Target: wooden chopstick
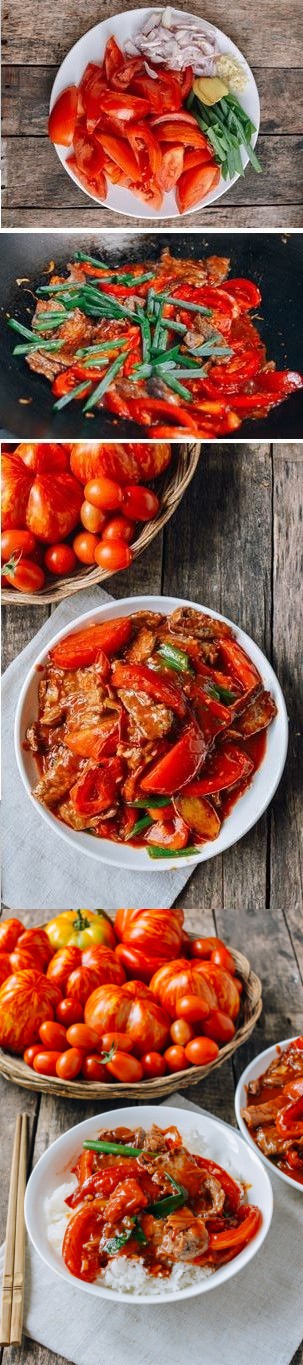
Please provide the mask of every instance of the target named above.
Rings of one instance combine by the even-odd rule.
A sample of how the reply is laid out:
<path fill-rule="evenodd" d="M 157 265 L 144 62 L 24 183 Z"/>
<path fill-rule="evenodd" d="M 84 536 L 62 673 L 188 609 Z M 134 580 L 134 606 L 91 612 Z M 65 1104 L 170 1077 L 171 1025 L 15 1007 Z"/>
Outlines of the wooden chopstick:
<path fill-rule="evenodd" d="M 23 1311 L 24 1285 L 24 1250 L 25 1246 L 24 1201 L 26 1178 L 27 1114 L 18 1114 L 16 1121 L 9 1193 L 2 1295 L 1 1312 L 0 1345 L 21 1344 Z"/>

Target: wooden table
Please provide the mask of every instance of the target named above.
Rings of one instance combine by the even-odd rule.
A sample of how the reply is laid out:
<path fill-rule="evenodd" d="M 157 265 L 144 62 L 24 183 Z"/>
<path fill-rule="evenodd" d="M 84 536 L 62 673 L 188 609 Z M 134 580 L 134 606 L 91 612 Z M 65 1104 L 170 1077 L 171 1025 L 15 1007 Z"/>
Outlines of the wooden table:
<path fill-rule="evenodd" d="M 131 594 L 161 592 L 204 603 L 230 617 L 250 634 L 273 662 L 286 697 L 290 720 L 290 743 L 285 773 L 271 808 L 241 842 L 223 855 L 200 865 L 190 880 L 190 901 L 195 890 L 201 904 L 214 907 L 247 903 L 261 907 L 279 905 L 285 887 L 294 942 L 299 937 L 303 895 L 299 845 L 300 817 L 300 722 L 299 707 L 302 616 L 300 610 L 300 550 L 302 530 L 303 445 L 240 444 L 205 446 L 196 475 L 176 513 L 163 532 L 129 570 L 108 580 L 109 591 L 118 598 Z M 18 598 L 18 605 L 3 610 L 3 638 L 4 666 L 26 645 L 48 616 L 48 607 L 24 607 Z M 22 886 L 18 903 L 22 906 Z"/>
<path fill-rule="evenodd" d="M 3 225 L 17 227 L 130 227 L 147 226 L 147 220 L 124 217 L 95 204 L 66 175 L 46 135 L 49 96 L 56 71 L 72 45 L 97 22 L 121 11 L 121 0 L 105 0 L 97 8 L 94 0 L 68 0 L 54 8 L 47 0 L 4 0 L 3 49 Z M 218 205 L 182 219 L 182 226 L 190 228 L 204 226 L 238 228 L 302 227 L 302 142 L 303 120 L 303 44 L 301 0 L 292 0 L 291 9 L 287 0 L 256 0 L 253 10 L 248 0 L 236 0 L 229 14 L 224 0 L 191 0 L 184 8 L 215 23 L 233 39 L 246 56 L 254 72 L 261 98 L 261 132 L 258 148 L 264 174 L 257 177 L 250 168 Z M 177 225 L 177 220 L 161 220 L 161 227 Z M 133 8 L 133 0 L 125 0 L 123 10 Z"/>
<path fill-rule="evenodd" d="M 193 906 L 185 912 L 185 927 L 197 933 L 217 933 L 249 955 L 251 962 L 263 981 L 264 1008 L 251 1040 L 235 1054 L 234 1059 L 201 1083 L 185 1090 L 188 1098 L 228 1122 L 235 1123 L 234 1106 L 234 1090 L 240 1075 L 250 1059 L 265 1047 L 280 1038 L 295 1034 L 302 1025 L 303 995 L 303 980 L 294 946 L 291 925 L 283 910 L 268 910 L 265 917 L 262 908 L 249 908 L 247 895 L 240 908 L 219 910 L 215 912 L 199 909 L 201 902 L 192 885 L 182 898 L 182 905 Z M 30 1142 L 29 1147 L 29 1172 L 49 1144 L 67 1128 L 100 1111 L 100 1103 L 88 1105 L 75 1101 L 71 1103 L 23 1090 L 0 1079 L 2 1111 L 5 1115 L 6 1141 L 3 1145 L 0 1196 L 1 1222 L 4 1236 L 10 1163 L 16 1114 L 20 1110 L 26 1111 L 29 1117 Z M 6 1348 L 3 1352 L 3 1365 L 65 1365 L 64 1359 L 24 1337 L 22 1348 Z M 299 1348 L 289 1365 L 303 1365 L 303 1349 Z M 24 922 L 39 922 L 39 910 L 31 914 L 24 914 Z"/>

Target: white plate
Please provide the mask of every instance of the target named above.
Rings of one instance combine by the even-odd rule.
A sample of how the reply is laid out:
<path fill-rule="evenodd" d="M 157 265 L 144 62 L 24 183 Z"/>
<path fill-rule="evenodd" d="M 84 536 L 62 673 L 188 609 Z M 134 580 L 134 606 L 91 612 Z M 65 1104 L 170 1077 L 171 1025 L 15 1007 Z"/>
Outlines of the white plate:
<path fill-rule="evenodd" d="M 252 1137 L 248 1128 L 241 1115 L 241 1109 L 246 1106 L 246 1098 L 247 1100 L 246 1088 L 251 1080 L 255 1079 L 266 1071 L 271 1062 L 276 1058 L 278 1046 L 283 1051 L 291 1042 L 293 1038 L 288 1038 L 266 1049 L 262 1052 L 247 1066 L 239 1080 L 235 1096 L 235 1109 L 237 1121 L 240 1129 L 247 1142 L 253 1150 L 258 1152 L 261 1160 L 272 1174 L 273 1172 L 287 1184 L 291 1186 L 303 1194 L 303 1185 L 301 1185 L 290 1176 L 279 1170 L 275 1163 L 266 1157 L 257 1146 Z"/>
<path fill-rule="evenodd" d="M 128 40 L 133 40 L 136 34 L 150 14 L 161 10 L 165 7 L 156 6 L 122 12 L 94 26 L 72 47 L 62 63 L 55 78 L 50 100 L 50 111 L 63 90 L 73 84 L 78 85 L 89 62 L 102 63 L 107 41 L 113 34 L 122 48 Z M 68 165 L 68 159 L 72 148 L 65 148 L 56 144 L 56 151 L 61 162 L 70 177 L 89 198 L 113 211 L 132 216 L 155 220 L 170 217 L 176 217 L 182 222 L 182 216 L 178 212 L 174 191 L 164 195 L 161 211 L 151 210 L 149 206 L 124 187 L 112 185 L 108 180 L 108 196 L 106 202 L 83 188 Z M 247 85 L 240 97 L 240 102 L 257 129 L 252 139 L 252 146 L 256 144 L 260 121 L 260 105 L 257 87 L 251 70 L 243 55 L 233 42 L 221 31 L 208 22 L 191 15 L 201 26 L 206 34 L 210 34 L 216 39 L 219 51 L 241 61 L 247 78 Z M 197 204 L 191 212 L 196 212 L 218 200 L 239 179 L 237 174 L 232 179 L 225 181 L 221 178 L 215 190 Z M 244 168 L 248 163 L 249 159 L 243 149 L 241 154 Z M 173 10 L 181 19 L 185 12 L 181 10 Z"/>
<path fill-rule="evenodd" d="M 165 1106 L 163 1112 L 155 1105 L 140 1106 L 116 1109 L 85 1120 L 62 1135 L 47 1149 L 35 1167 L 28 1184 L 25 1199 L 25 1217 L 27 1229 L 35 1249 L 49 1268 L 70 1284 L 91 1294 L 131 1305 L 135 1302 L 141 1304 L 165 1303 L 195 1296 L 220 1286 L 248 1264 L 260 1248 L 269 1230 L 272 1215 L 273 1201 L 271 1184 L 256 1152 L 251 1153 L 237 1131 L 213 1117 Z M 99 1130 L 123 1125 L 132 1128 L 139 1125 L 148 1128 L 153 1122 L 167 1127 L 176 1124 L 189 1147 L 195 1150 L 195 1141 L 189 1136 L 193 1129 L 203 1138 L 203 1154 L 227 1168 L 229 1172 L 248 1185 L 248 1203 L 258 1205 L 262 1214 L 262 1224 L 257 1234 L 234 1260 L 224 1265 L 208 1278 L 201 1277 L 201 1282 L 173 1293 L 146 1295 L 131 1293 L 121 1293 L 96 1283 L 92 1284 L 72 1278 L 61 1257 L 53 1248 L 47 1238 L 43 1204 L 44 1199 L 51 1196 L 60 1183 L 66 1182 L 85 1138 L 97 1138 Z"/>
<path fill-rule="evenodd" d="M 36 813 L 41 815 L 48 825 L 75 848 L 101 862 L 138 871 L 157 872 L 191 866 L 220 854 L 244 835 L 254 825 L 271 801 L 282 774 L 286 758 L 288 738 L 287 714 L 283 695 L 275 673 L 258 646 L 247 635 L 224 616 L 204 606 L 181 599 L 161 596 L 143 596 L 127 598 L 92 609 L 72 622 L 69 631 L 65 625 L 40 653 L 25 680 L 21 692 L 15 718 L 15 749 L 18 767 L 29 797 L 33 802 Z M 32 753 L 24 749 L 26 730 L 38 715 L 38 698 L 39 668 L 44 664 L 48 653 L 60 639 L 91 622 L 111 619 L 144 610 L 151 610 L 165 615 L 182 606 L 188 606 L 225 622 L 232 627 L 238 640 L 259 671 L 265 688 L 272 693 L 277 707 L 277 713 L 268 731 L 264 758 L 250 785 L 223 823 L 219 836 L 215 841 L 204 844 L 200 853 L 179 859 L 173 856 L 155 861 L 149 857 L 146 849 L 133 847 L 94 837 L 67 827 L 32 796 L 32 787 L 37 783 L 37 769 Z"/>

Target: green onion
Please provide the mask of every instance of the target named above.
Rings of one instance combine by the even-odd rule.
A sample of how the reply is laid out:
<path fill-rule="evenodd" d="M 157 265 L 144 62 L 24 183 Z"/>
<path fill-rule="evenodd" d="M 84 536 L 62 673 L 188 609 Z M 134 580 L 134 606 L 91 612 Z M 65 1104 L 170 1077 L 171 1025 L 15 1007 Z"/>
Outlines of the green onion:
<path fill-rule="evenodd" d="M 151 350 L 151 333 L 150 324 L 147 317 L 144 312 L 143 308 L 138 306 L 135 317 L 138 321 L 141 328 L 142 338 L 142 351 L 143 361 L 149 362 Z"/>
<path fill-rule="evenodd" d="M 164 294 L 158 294 L 158 298 L 163 300 L 167 303 L 178 307 L 183 308 L 187 311 L 191 311 L 195 313 L 200 313 L 206 316 L 211 316 L 212 310 L 202 305 L 188 302 L 188 301 Z M 170 319 L 167 319 L 167 325 L 170 326 Z"/>
<path fill-rule="evenodd" d="M 175 331 L 183 335 L 186 333 L 187 329 L 186 325 L 181 323 L 182 322 L 175 321 L 171 319 L 167 319 L 167 326 L 169 330 Z"/>
<path fill-rule="evenodd" d="M 74 257 L 75 261 L 80 262 L 85 262 L 104 270 L 108 271 L 109 267 L 108 264 L 100 259 L 95 258 L 80 250 L 79 250 L 74 253 Z"/>
<path fill-rule="evenodd" d="M 153 796 L 149 803 L 148 798 L 139 798 L 135 801 L 128 803 L 132 806 L 138 808 L 148 809 L 149 807 L 153 808 L 157 808 L 166 807 L 170 802 L 170 798 L 162 796 Z"/>
<path fill-rule="evenodd" d="M 218 345 L 210 339 L 204 342 L 200 347 L 188 347 L 192 356 L 202 356 L 215 358 L 218 356 L 229 356 L 233 354 L 232 348 L 224 345 Z"/>
<path fill-rule="evenodd" d="M 53 408 L 54 411 L 59 411 L 69 404 L 72 400 L 78 396 L 82 395 L 85 391 L 87 387 L 89 381 L 85 381 L 78 385 L 67 393 L 54 403 Z"/>
<path fill-rule="evenodd" d="M 156 367 L 169 361 L 174 361 L 181 358 L 180 353 L 179 344 L 169 349 L 157 352 L 152 358 L 152 364 Z"/>
<path fill-rule="evenodd" d="M 75 353 L 76 358 L 81 358 L 98 353 L 101 351 L 105 351 L 113 349 L 120 349 L 127 344 L 127 337 L 125 334 L 121 339 L 106 341 L 99 340 L 101 341 L 99 343 L 89 347 L 85 347 L 78 349 Z"/>
<path fill-rule="evenodd" d="M 96 405 L 110 386 L 125 360 L 125 355 L 122 354 L 113 362 L 100 382 L 90 395 L 83 409 L 84 413 L 88 411 Z"/>
<path fill-rule="evenodd" d="M 153 820 L 150 816 L 146 815 L 144 818 L 138 819 L 130 833 L 126 835 L 125 841 L 126 843 L 142 831 L 152 825 Z"/>
<path fill-rule="evenodd" d="M 42 331 L 54 329 L 59 327 L 67 320 L 67 316 L 66 312 L 55 311 L 51 316 L 49 313 L 39 313 L 37 316 L 33 318 L 33 326 L 37 330 L 42 330 Z"/>
<path fill-rule="evenodd" d="M 195 854 L 198 855 L 200 851 L 199 847 L 189 846 L 183 849 L 176 850 L 170 849 L 164 849 L 156 845 L 147 845 L 147 851 L 149 856 L 154 859 L 167 858 L 175 858 L 184 857 Z"/>
<path fill-rule="evenodd" d="M 52 341 L 54 342 L 38 339 L 31 344 L 16 345 L 13 350 L 13 355 L 30 354 L 36 351 L 46 350 L 48 352 L 54 352 L 60 350 L 63 344 L 63 341 Z"/>
<path fill-rule="evenodd" d="M 156 1218 L 164 1218 L 172 1212 L 185 1204 L 188 1198 L 188 1192 L 182 1185 L 177 1183 L 169 1174 L 168 1172 L 164 1172 L 167 1178 L 177 1192 L 175 1195 L 167 1196 L 158 1201 L 147 1206 L 146 1212 L 151 1213 Z"/>
<path fill-rule="evenodd" d="M 97 1140 L 93 1141 L 88 1139 L 83 1142 L 83 1148 L 86 1150 L 90 1150 L 98 1153 L 102 1153 L 125 1156 L 136 1157 L 142 1155 L 142 1148 L 136 1148 L 127 1144 L 114 1143 L 104 1140 Z"/>
<path fill-rule="evenodd" d="M 164 643 L 157 649 L 157 654 L 161 656 L 169 666 L 177 671 L 184 672 L 193 672 L 191 665 L 190 659 L 188 654 L 180 649 L 169 644 Z"/>
<path fill-rule="evenodd" d="M 216 683 L 211 682 L 207 683 L 207 679 L 205 679 L 204 686 L 204 691 L 206 690 L 210 696 L 217 700 L 232 704 L 237 698 L 237 694 L 234 693 L 227 688 Z"/>
<path fill-rule="evenodd" d="M 105 1243 L 104 1249 L 110 1257 L 117 1254 L 132 1237 L 135 1237 L 139 1244 L 143 1246 L 147 1245 L 148 1240 L 138 1219 L 136 1217 L 132 1219 L 132 1224 L 131 1228 L 122 1233 L 117 1235 Z"/>
<path fill-rule="evenodd" d="M 33 333 L 30 329 L 26 327 L 14 318 L 8 318 L 8 326 L 10 327 L 32 342 L 36 342 L 36 338 Z"/>
<path fill-rule="evenodd" d="M 191 402 L 193 401 L 193 397 L 190 391 L 169 373 L 168 375 L 165 370 L 165 376 L 163 376 L 163 382 L 170 388 L 186 401 Z"/>
<path fill-rule="evenodd" d="M 154 354 L 159 348 L 159 342 L 160 336 L 162 329 L 162 317 L 164 304 L 162 301 L 159 305 L 157 312 L 157 319 L 155 327 L 152 345 L 152 350 Z"/>

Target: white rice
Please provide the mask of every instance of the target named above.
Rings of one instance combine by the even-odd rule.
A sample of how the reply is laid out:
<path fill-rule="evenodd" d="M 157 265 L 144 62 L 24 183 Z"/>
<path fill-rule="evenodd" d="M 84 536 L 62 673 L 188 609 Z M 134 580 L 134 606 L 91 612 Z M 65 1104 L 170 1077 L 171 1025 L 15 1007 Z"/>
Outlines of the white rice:
<path fill-rule="evenodd" d="M 145 1268 L 142 1259 L 120 1256 L 111 1260 L 105 1269 L 101 1271 L 96 1282 L 109 1289 L 126 1293 L 147 1294 L 151 1296 L 163 1293 L 177 1292 L 216 1272 L 210 1267 L 195 1266 L 187 1262 L 179 1262 L 173 1267 L 169 1276 L 154 1278 Z M 42 1202 L 47 1228 L 47 1239 L 51 1245 L 54 1253 L 61 1259 L 63 1237 L 70 1218 L 74 1211 L 66 1205 L 65 1200 L 75 1189 L 77 1182 L 75 1177 L 71 1176 L 69 1180 L 57 1187 L 55 1191 Z M 189 1149 L 201 1155 L 205 1154 L 205 1142 L 197 1129 L 192 1128 L 190 1133 L 185 1136 L 186 1144 Z M 236 1181 L 239 1177 L 231 1171 Z M 228 1170 L 228 1163 L 226 1159 L 225 1166 Z"/>

